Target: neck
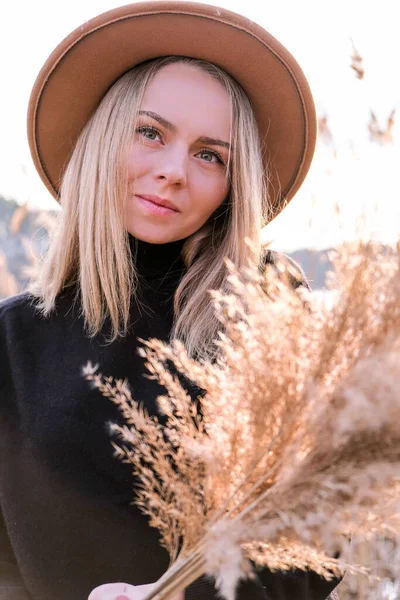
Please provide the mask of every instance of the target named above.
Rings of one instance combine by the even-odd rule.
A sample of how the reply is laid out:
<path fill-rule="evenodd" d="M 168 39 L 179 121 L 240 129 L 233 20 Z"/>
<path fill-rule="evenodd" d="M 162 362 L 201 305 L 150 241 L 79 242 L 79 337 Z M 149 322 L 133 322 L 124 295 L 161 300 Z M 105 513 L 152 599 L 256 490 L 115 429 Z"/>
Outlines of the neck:
<path fill-rule="evenodd" d="M 154 244 L 140 240 L 130 235 L 129 240 L 133 258 L 136 269 L 141 277 L 148 280 L 160 277 L 166 277 L 184 269 L 184 264 L 181 256 L 182 250 L 185 240 L 180 240 L 162 244 Z"/>

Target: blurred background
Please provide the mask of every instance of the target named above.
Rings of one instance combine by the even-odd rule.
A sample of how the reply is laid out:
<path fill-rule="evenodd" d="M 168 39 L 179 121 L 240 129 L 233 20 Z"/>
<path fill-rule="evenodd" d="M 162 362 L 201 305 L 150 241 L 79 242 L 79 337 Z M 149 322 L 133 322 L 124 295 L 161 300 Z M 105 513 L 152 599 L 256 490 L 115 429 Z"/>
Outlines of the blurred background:
<path fill-rule="evenodd" d="M 262 25 L 289 49 L 305 71 L 314 94 L 319 121 L 319 139 L 313 165 L 302 188 L 281 215 L 265 228 L 263 235 L 274 249 L 286 252 L 301 263 L 315 291 L 324 290 L 326 272 L 330 269 L 329 251 L 346 241 L 358 238 L 373 239 L 391 247 L 399 238 L 400 222 L 400 186 L 398 181 L 400 149 L 400 81 L 398 67 L 400 48 L 395 0 L 370 1 L 358 0 L 323 2 L 315 0 L 216 0 L 218 5 L 243 14 Z M 3 0 L 0 10 L 0 73 L 1 77 L 0 118 L 0 299 L 15 294 L 25 287 L 38 256 L 45 250 L 48 232 L 58 207 L 41 182 L 32 164 L 26 139 L 26 112 L 30 91 L 37 74 L 45 60 L 60 40 L 83 22 L 104 11 L 125 3 L 120 0 L 71 0 L 67 3 L 43 0 L 21 0 L 17 3 Z M 341 588 L 341 599 L 400 599 L 400 590 L 389 568 L 381 583 L 358 583 L 354 577 Z M 374 549 L 354 550 L 373 563 L 376 552 L 388 553 L 393 559 L 398 551 L 386 541 Z"/>
<path fill-rule="evenodd" d="M 326 271 L 330 266 L 327 250 L 357 236 L 376 239 L 390 246 L 398 237 L 400 226 L 400 212 L 398 171 L 400 148 L 396 110 L 400 102 L 400 82 L 397 63 L 400 55 L 400 39 L 394 14 L 395 0 L 372 2 L 354 0 L 323 3 L 317 0 L 219 0 L 219 5 L 241 13 L 265 27 L 291 51 L 305 71 L 314 94 L 319 120 L 319 141 L 313 165 L 302 188 L 284 211 L 264 229 L 264 238 L 275 249 L 289 253 L 302 264 L 315 290 L 323 289 Z M 68 3 L 23 0 L 18 3 L 4 2 L 0 11 L 0 64 L 2 87 L 0 102 L 0 270 L 9 272 L 8 285 L 13 293 L 26 283 L 25 263 L 45 247 L 48 217 L 59 208 L 44 187 L 32 164 L 26 139 L 26 110 L 32 85 L 43 63 L 57 44 L 77 26 L 101 12 L 123 4 L 120 0 L 72 0 Z M 3 289 L 6 276 L 1 275 Z"/>

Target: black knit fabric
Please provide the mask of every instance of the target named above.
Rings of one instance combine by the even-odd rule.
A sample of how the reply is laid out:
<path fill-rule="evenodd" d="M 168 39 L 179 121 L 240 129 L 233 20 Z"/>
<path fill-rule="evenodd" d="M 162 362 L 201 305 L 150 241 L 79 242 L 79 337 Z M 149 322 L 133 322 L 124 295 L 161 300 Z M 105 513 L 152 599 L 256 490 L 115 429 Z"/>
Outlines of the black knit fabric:
<path fill-rule="evenodd" d="M 0 303 L 0 507 L 0 600 L 86 600 L 92 589 L 105 583 L 122 582 L 138 585 L 156 581 L 168 567 L 168 554 L 160 546 L 157 530 L 149 527 L 146 517 L 132 504 L 133 481 L 130 469 L 113 456 L 108 423 L 121 421 L 117 408 L 82 377 L 82 368 L 89 361 L 105 374 L 128 379 L 133 396 L 142 402 L 151 415 L 156 412 L 156 397 L 164 391 L 156 382 L 145 378 L 143 359 L 137 354 L 138 338 L 156 337 L 167 341 L 172 323 L 172 297 L 184 270 L 180 254 L 182 242 L 158 246 L 131 241 L 141 276 L 140 307 L 132 301 L 130 333 L 124 338 L 108 344 L 102 334 L 91 340 L 86 334 L 78 306 L 73 303 L 75 289 L 66 290 L 58 299 L 56 312 L 48 318 L 41 317 L 31 296 L 23 294 Z M 256 582 L 243 582 L 237 598 L 250 599 L 324 600 L 334 586 L 313 574 L 272 574 L 264 570 Z M 214 586 L 203 578 L 187 589 L 186 600 L 216 598 Z"/>

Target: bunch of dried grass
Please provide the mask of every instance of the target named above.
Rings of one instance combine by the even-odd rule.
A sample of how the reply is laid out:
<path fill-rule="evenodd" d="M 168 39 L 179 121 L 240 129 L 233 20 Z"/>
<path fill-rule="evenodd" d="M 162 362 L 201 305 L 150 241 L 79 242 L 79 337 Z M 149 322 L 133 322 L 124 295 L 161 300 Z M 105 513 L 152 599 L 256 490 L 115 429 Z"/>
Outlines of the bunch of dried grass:
<path fill-rule="evenodd" d="M 168 392 L 157 401 L 168 423 L 163 427 L 155 417 L 149 417 L 139 403 L 132 399 L 127 382 L 107 377 L 88 368 L 85 376 L 120 407 L 127 425 L 111 427 L 122 443 L 115 446 L 116 455 L 130 464 L 141 482 L 135 499 L 161 534 L 162 542 L 170 553 L 172 565 L 147 598 L 168 598 L 206 572 L 215 577 L 222 596 L 233 600 L 238 580 L 251 574 L 251 560 L 274 569 L 311 568 L 328 578 L 339 573 L 345 564 L 334 557 L 350 531 L 360 537 L 397 530 L 400 469 L 400 248 L 384 255 L 377 245 L 344 246 L 334 259 L 336 274 L 330 288 L 335 289 L 335 301 L 328 304 L 317 300 L 305 288 L 294 291 L 287 281 L 291 266 L 284 263 L 269 267 L 263 276 L 252 266 L 238 274 L 230 264 L 231 294 L 212 293 L 222 332 L 217 343 L 220 353 L 214 364 L 196 362 L 188 357 L 179 341 L 168 346 L 156 340 L 146 341 L 143 350 L 151 376 L 158 379 Z M 206 391 L 195 403 L 170 368 L 171 362 L 180 373 Z"/>
<path fill-rule="evenodd" d="M 345 576 L 339 587 L 339 595 L 341 600 L 394 600 L 398 598 L 400 593 L 400 547 L 397 540 L 382 536 L 373 536 L 367 541 L 353 537 L 351 544 L 351 562 L 364 565 L 367 578 L 364 573 L 353 573 L 349 576 Z"/>

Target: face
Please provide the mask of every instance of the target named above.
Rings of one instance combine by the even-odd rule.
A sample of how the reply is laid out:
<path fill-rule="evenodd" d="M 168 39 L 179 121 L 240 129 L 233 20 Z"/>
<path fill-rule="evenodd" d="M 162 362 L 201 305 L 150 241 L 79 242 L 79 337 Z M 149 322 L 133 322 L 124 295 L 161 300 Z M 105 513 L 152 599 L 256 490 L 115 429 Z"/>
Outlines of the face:
<path fill-rule="evenodd" d="M 230 132 L 230 98 L 222 84 L 197 67 L 181 63 L 173 63 L 164 67 L 156 73 L 145 92 L 134 139 L 129 152 L 129 188 L 125 212 L 125 226 L 134 237 L 151 243 L 160 244 L 183 239 L 197 231 L 223 202 L 229 190 L 227 172 Z"/>

